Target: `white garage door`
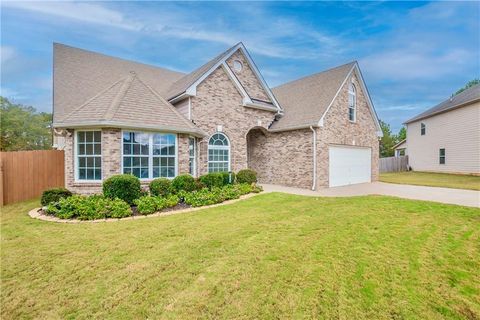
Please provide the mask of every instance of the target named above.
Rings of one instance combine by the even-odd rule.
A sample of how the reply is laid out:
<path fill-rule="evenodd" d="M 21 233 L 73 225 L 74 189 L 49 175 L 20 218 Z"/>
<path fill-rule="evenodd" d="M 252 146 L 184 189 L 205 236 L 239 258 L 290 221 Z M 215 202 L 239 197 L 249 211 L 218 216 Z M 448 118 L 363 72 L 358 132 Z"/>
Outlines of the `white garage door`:
<path fill-rule="evenodd" d="M 371 182 L 371 149 L 369 148 L 343 147 L 337 146 L 329 146 L 329 186 L 331 187 L 347 185 L 360 183 Z"/>

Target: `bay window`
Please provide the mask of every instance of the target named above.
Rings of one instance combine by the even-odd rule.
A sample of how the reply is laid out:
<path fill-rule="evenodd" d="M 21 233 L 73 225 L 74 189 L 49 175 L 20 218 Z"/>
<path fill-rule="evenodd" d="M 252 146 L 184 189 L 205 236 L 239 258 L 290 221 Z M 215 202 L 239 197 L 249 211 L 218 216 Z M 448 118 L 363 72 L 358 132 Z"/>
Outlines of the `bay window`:
<path fill-rule="evenodd" d="M 123 131 L 123 173 L 129 173 L 141 179 L 151 179 L 161 177 L 172 178 L 176 176 L 176 135 L 167 133 L 149 133 L 145 132 Z"/>

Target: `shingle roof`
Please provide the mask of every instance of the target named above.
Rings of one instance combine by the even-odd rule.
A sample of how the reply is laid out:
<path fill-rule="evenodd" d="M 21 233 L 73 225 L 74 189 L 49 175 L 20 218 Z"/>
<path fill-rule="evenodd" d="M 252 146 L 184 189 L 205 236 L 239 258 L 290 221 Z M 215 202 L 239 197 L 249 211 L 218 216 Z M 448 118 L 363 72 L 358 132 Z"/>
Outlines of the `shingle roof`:
<path fill-rule="evenodd" d="M 176 131 L 201 135 L 205 135 L 195 125 L 180 115 L 174 107 L 157 93 L 148 85 L 139 78 L 136 74 L 132 72 L 127 76 L 115 82 L 86 102 L 80 106 L 74 109 L 63 117 L 61 121 L 54 122 L 54 127 L 70 127 L 90 125 L 108 125 L 124 127 L 142 127 Z"/>
<path fill-rule="evenodd" d="M 137 75 L 157 92 L 164 97 L 170 86 L 185 74 L 162 68 L 108 56 L 101 54 L 56 43 L 54 45 L 54 88 L 53 86 L 54 100 L 54 122 L 61 121 L 65 115 L 98 94 L 100 90 L 109 86 L 120 79 L 128 76 L 131 71 L 135 71 Z"/>
<path fill-rule="evenodd" d="M 270 129 L 275 130 L 282 130 L 291 129 L 299 127 L 316 126 L 324 113 L 334 98 L 337 92 L 348 75 L 357 62 L 351 62 L 346 64 L 281 85 L 272 90 L 284 111 L 283 117 L 273 123 Z"/>
<path fill-rule="evenodd" d="M 217 63 L 234 50 L 238 46 L 238 42 L 237 44 L 233 46 L 227 50 L 223 52 L 214 58 L 190 73 L 185 75 L 174 83 L 172 85 L 166 94 L 165 97 L 169 100 L 178 96 L 185 92 L 186 90 L 200 78 Z"/>
<path fill-rule="evenodd" d="M 477 84 L 450 98 L 433 107 L 418 115 L 412 118 L 405 122 L 405 124 L 430 117 L 437 114 L 445 112 L 463 106 L 480 99 L 480 84 Z"/>

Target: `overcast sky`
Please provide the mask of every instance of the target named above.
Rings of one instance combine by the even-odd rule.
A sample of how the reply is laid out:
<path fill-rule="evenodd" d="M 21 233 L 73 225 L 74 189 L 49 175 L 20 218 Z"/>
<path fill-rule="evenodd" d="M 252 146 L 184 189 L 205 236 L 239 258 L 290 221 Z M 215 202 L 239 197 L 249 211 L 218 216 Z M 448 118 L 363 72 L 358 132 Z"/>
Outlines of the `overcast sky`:
<path fill-rule="evenodd" d="M 354 60 L 358 60 L 379 117 L 398 131 L 403 121 L 447 98 L 469 80 L 480 77 L 480 2 L 236 2 L 211 2 L 205 3 L 171 2 L 1 2 L 1 95 L 44 111 L 52 111 L 52 43 L 56 42 L 184 72 L 189 72 L 239 41 L 243 41 L 266 80 L 271 87 Z"/>

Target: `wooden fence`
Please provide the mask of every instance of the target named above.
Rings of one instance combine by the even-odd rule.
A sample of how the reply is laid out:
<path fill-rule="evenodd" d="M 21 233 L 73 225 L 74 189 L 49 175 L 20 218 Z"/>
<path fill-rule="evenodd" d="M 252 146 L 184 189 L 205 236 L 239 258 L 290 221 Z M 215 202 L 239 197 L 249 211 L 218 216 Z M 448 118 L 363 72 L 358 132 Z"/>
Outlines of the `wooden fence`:
<path fill-rule="evenodd" d="M 19 202 L 40 196 L 45 189 L 56 187 L 64 187 L 64 152 L 56 150 L 40 150 L 37 151 L 0 152 L 0 203 L 1 205 Z"/>
<path fill-rule="evenodd" d="M 408 156 L 400 156 L 398 157 L 397 157 L 380 158 L 380 173 L 408 171 Z"/>

